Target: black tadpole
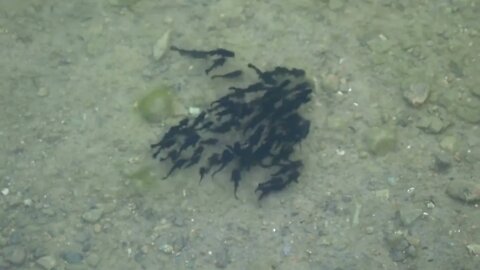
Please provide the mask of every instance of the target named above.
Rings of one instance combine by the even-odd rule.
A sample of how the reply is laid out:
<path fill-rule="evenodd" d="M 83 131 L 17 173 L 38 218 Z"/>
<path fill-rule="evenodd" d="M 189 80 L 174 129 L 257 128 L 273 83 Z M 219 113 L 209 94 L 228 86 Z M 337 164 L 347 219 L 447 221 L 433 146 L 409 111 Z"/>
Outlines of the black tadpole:
<path fill-rule="evenodd" d="M 210 56 L 217 56 L 221 57 L 226 58 L 234 57 L 235 56 L 234 52 L 221 48 L 214 49 L 209 51 L 195 50 L 182 49 L 178 47 L 174 46 L 171 46 L 170 49 L 176 51 L 182 55 L 188 56 L 194 58 L 206 58 Z"/>
<path fill-rule="evenodd" d="M 218 98 L 206 104 L 204 109 L 198 115 L 184 118 L 168 129 L 158 142 L 151 144 L 153 157 L 160 161 L 171 164 L 163 180 L 178 171 L 198 165 L 199 181 L 201 182 L 208 173 L 213 177 L 221 171 L 228 170 L 234 187 L 234 195 L 237 200 L 237 192 L 241 181 L 248 178 L 246 174 L 255 169 L 267 171 L 269 177 L 259 184 L 254 192 L 258 194 L 258 200 L 263 200 L 267 195 L 284 189 L 293 182 L 298 182 L 303 166 L 302 160 L 292 160 L 297 147 L 307 136 L 310 131 L 310 121 L 299 113 L 300 108 L 311 100 L 313 88 L 310 82 L 306 79 L 304 70 L 279 66 L 263 71 L 253 64 L 248 64 L 248 68 L 256 72 L 257 78 L 245 86 L 230 86 L 224 95 L 220 94 Z M 227 60 L 235 56 L 233 51 L 221 48 L 206 50 L 183 49 L 172 45 L 171 49 L 185 56 L 198 59 L 205 59 L 208 64 L 205 70 L 206 75 L 214 74 L 211 79 L 227 79 L 240 77 L 244 72 L 240 69 L 227 72 L 222 71 Z"/>
<path fill-rule="evenodd" d="M 236 78 L 242 75 L 244 73 L 240 70 L 237 70 L 223 74 L 215 75 L 211 76 L 211 79 L 219 78 L 223 78 L 230 79 Z"/>
<path fill-rule="evenodd" d="M 210 67 L 205 70 L 205 73 L 208 75 L 210 71 L 211 71 L 216 68 L 223 66 L 226 61 L 226 58 L 224 57 L 219 58 L 215 59 Z"/>

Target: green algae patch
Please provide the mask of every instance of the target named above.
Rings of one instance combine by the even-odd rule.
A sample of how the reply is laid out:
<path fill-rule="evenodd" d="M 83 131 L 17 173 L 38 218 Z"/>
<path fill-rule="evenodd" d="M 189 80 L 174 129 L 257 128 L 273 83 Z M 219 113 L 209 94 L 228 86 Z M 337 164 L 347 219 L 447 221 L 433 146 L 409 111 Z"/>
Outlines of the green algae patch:
<path fill-rule="evenodd" d="M 373 127 L 367 131 L 364 138 L 366 147 L 368 150 L 370 152 L 377 155 L 383 155 L 394 150 L 395 149 L 397 140 L 395 130 L 390 127 Z"/>
<path fill-rule="evenodd" d="M 175 112 L 175 107 L 177 103 L 178 103 L 174 97 L 170 88 L 165 86 L 160 86 L 151 91 L 137 102 L 136 108 L 143 119 L 150 123 L 157 123 L 161 122 L 170 117 L 174 116 Z"/>
<path fill-rule="evenodd" d="M 127 176 L 130 180 L 136 190 L 143 191 L 149 190 L 158 182 L 159 176 L 151 166 L 144 166 L 132 172 L 127 175 Z"/>

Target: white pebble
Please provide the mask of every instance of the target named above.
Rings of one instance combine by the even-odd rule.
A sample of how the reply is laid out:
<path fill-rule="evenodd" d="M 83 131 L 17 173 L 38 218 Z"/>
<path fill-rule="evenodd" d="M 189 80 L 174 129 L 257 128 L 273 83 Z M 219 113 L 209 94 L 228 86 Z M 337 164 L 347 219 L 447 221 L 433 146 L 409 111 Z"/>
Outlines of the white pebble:
<path fill-rule="evenodd" d="M 6 196 L 7 195 L 9 194 L 9 189 L 7 188 L 3 188 L 1 191 L 2 194 Z"/>
<path fill-rule="evenodd" d="M 159 38 L 153 48 L 153 55 L 154 59 L 158 61 L 159 60 L 162 58 L 169 46 L 170 34 L 171 30 L 167 30 L 163 35 L 161 38 Z"/>
<path fill-rule="evenodd" d="M 195 116 L 199 115 L 201 113 L 201 109 L 197 107 L 189 107 L 188 110 L 189 114 Z"/>
<path fill-rule="evenodd" d="M 32 205 L 32 200 L 28 198 L 23 201 L 24 205 L 28 207 Z"/>

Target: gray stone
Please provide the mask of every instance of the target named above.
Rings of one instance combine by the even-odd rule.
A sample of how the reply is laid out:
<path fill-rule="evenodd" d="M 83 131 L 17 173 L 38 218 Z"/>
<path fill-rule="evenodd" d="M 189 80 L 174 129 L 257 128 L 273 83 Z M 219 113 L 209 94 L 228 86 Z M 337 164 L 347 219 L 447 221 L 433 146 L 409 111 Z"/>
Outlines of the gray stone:
<path fill-rule="evenodd" d="M 171 254 L 175 251 L 174 250 L 173 246 L 168 244 L 163 244 L 165 245 L 161 245 L 159 249 L 164 253 L 167 254 Z"/>
<path fill-rule="evenodd" d="M 475 105 L 472 105 L 465 102 L 464 104 L 460 104 L 457 106 L 456 115 L 466 122 L 474 124 L 479 123 L 480 123 L 480 101 L 477 101 Z"/>
<path fill-rule="evenodd" d="M 410 226 L 416 219 L 422 215 L 423 211 L 424 210 L 417 208 L 405 207 L 401 209 L 400 208 L 399 213 L 401 222 L 406 226 Z"/>
<path fill-rule="evenodd" d="M 457 180 L 449 183 L 446 190 L 447 195 L 454 199 L 469 203 L 474 203 L 480 201 L 480 184 L 473 182 L 462 180 Z"/>
<path fill-rule="evenodd" d="M 5 252 L 5 259 L 9 262 L 15 265 L 22 265 L 26 257 L 26 251 L 21 247 L 15 247 L 17 246 L 10 248 Z"/>
<path fill-rule="evenodd" d="M 185 219 L 181 216 L 176 216 L 174 220 L 173 224 L 179 227 L 183 227 L 185 224 Z"/>
<path fill-rule="evenodd" d="M 56 261 L 54 257 L 52 256 L 45 256 L 40 258 L 35 262 L 39 265 L 44 269 L 46 270 L 50 270 L 54 268 L 56 265 Z"/>
<path fill-rule="evenodd" d="M 187 243 L 187 238 L 183 236 L 177 236 L 173 242 L 172 244 L 173 250 L 176 253 L 180 252 L 186 245 Z"/>
<path fill-rule="evenodd" d="M 86 212 L 82 215 L 82 219 L 87 222 L 89 223 L 93 223 L 97 222 L 101 218 L 103 214 L 103 210 L 98 208 L 94 209 L 92 209 Z"/>
<path fill-rule="evenodd" d="M 445 120 L 438 116 L 430 115 L 428 115 L 423 117 L 417 122 L 416 126 L 425 132 L 429 134 L 437 134 L 441 133 L 452 124 L 449 121 Z"/>
<path fill-rule="evenodd" d="M 86 261 L 88 265 L 95 268 L 98 264 L 100 260 L 100 257 L 96 254 L 92 253 L 94 254 L 90 254 L 87 258 Z"/>
<path fill-rule="evenodd" d="M 452 161 L 451 157 L 445 153 L 438 153 L 434 155 L 434 169 L 436 172 L 443 173 L 445 172 L 451 167 Z"/>
<path fill-rule="evenodd" d="M 84 257 L 81 253 L 73 251 L 66 251 L 61 254 L 62 259 L 64 259 L 67 263 L 72 264 L 79 264 L 83 261 Z"/>
<path fill-rule="evenodd" d="M 428 97 L 430 92 L 429 90 L 429 86 L 425 83 L 417 83 L 409 85 L 409 88 L 404 90 L 403 93 L 404 98 L 413 106 L 417 107 L 423 104 L 424 104 Z"/>

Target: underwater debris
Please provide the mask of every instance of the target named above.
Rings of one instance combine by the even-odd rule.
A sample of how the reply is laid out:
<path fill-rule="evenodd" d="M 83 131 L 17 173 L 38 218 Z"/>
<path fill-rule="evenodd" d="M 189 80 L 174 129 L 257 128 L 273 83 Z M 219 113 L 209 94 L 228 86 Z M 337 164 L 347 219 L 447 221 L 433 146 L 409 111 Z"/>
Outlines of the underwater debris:
<path fill-rule="evenodd" d="M 157 143 L 151 145 L 153 152 L 153 158 L 173 164 L 164 179 L 168 178 L 175 171 L 188 168 L 205 160 L 199 169 L 200 181 L 208 174 L 214 175 L 228 167 L 232 168 L 230 180 L 234 183 L 234 194 L 237 199 L 237 190 L 244 175 L 254 167 L 271 170 L 270 178 L 258 185 L 255 191 L 259 193 L 258 199 L 260 200 L 270 193 L 282 190 L 292 182 L 297 182 L 303 165 L 302 160 L 291 160 L 296 145 L 306 138 L 310 129 L 310 121 L 301 116 L 298 110 L 302 105 L 310 101 L 313 87 L 305 77 L 305 70 L 277 67 L 272 70 L 262 71 L 251 63 L 247 65 L 257 73 L 259 80 L 245 88 L 229 87 L 230 92 L 211 103 L 209 107 L 193 118 L 186 117 L 170 128 Z M 215 68 L 222 66 L 227 57 L 234 57 L 234 53 L 225 49 L 217 49 L 209 51 L 187 50 L 172 46 L 171 49 L 191 58 L 208 58 L 212 56 L 219 56 L 206 71 L 206 75 Z M 234 71 L 211 77 L 237 77 L 226 75 L 241 73 L 241 71 Z"/>

